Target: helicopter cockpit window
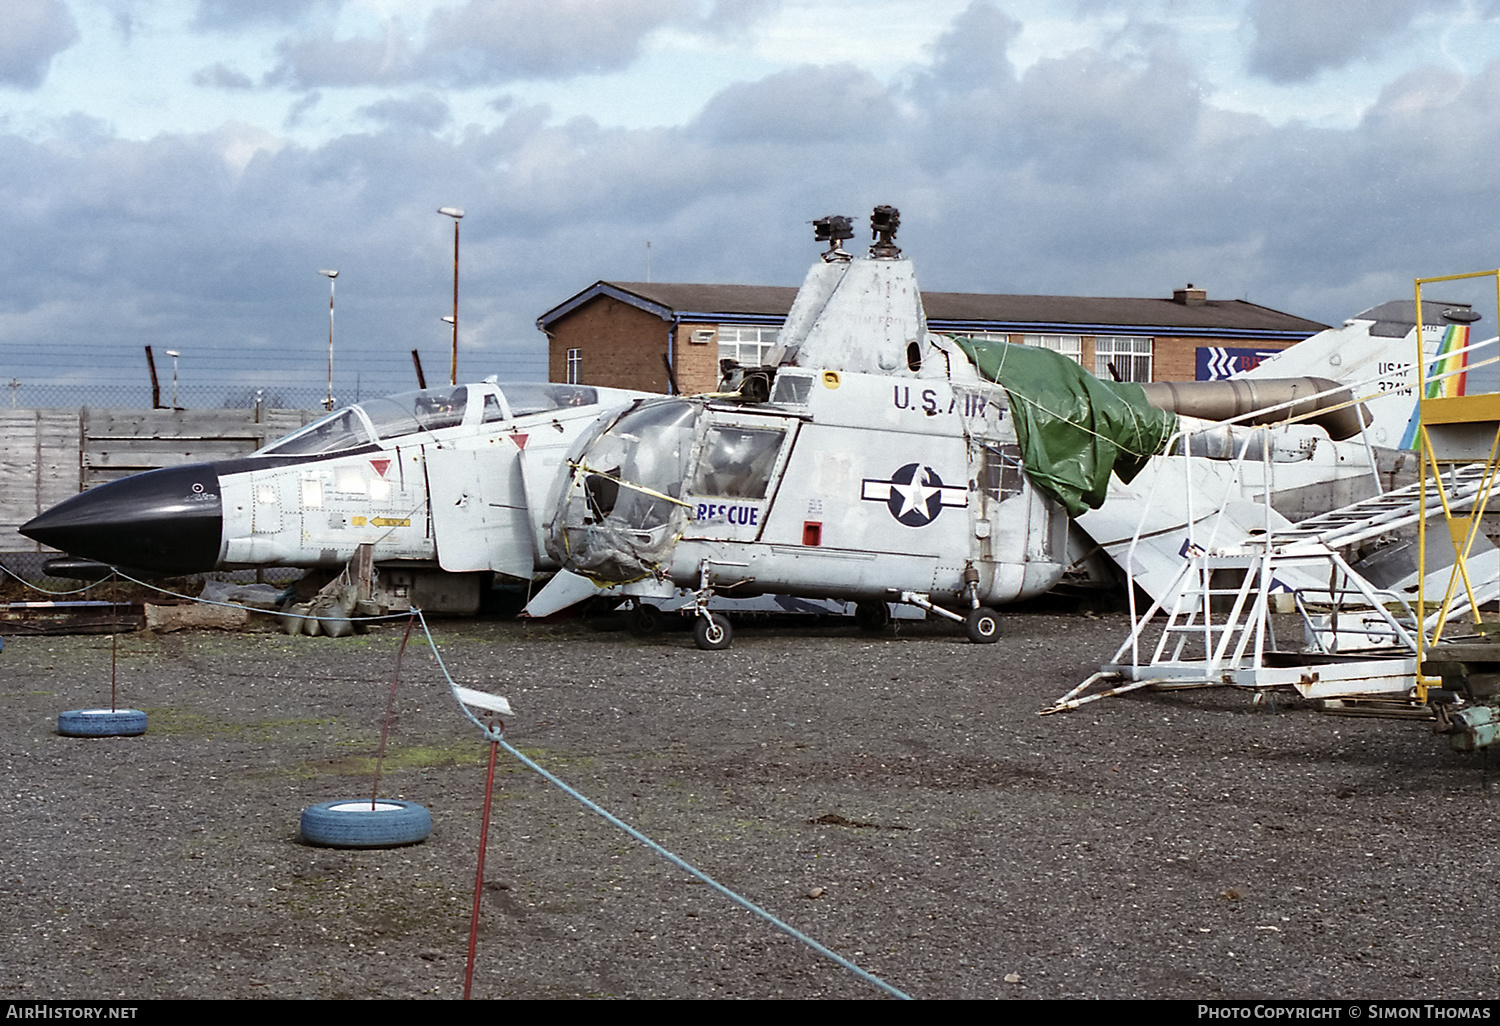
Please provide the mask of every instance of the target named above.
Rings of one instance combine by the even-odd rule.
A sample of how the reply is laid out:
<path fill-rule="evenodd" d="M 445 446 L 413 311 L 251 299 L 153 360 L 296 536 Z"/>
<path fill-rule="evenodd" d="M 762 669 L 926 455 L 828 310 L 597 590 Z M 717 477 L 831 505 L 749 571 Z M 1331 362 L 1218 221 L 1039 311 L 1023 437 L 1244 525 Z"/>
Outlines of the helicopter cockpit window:
<path fill-rule="evenodd" d="M 598 391 L 591 387 L 558 383 L 524 382 L 507 384 L 501 388 L 513 417 L 598 404 Z"/>
<path fill-rule="evenodd" d="M 776 377 L 773 395 L 771 399 L 772 403 L 799 405 L 807 405 L 813 378 L 807 375 L 789 374 L 782 370 Z"/>
<path fill-rule="evenodd" d="M 764 497 L 785 433 L 778 429 L 749 428 L 725 425 L 709 427 L 697 469 L 689 486 L 689 493 L 696 495 L 752 499 Z"/>
<path fill-rule="evenodd" d="M 434 430 L 458 426 L 462 422 L 467 402 L 467 386 L 457 386 L 402 393 L 362 403 L 362 407 L 380 437 L 388 439 L 426 430 Z"/>
<path fill-rule="evenodd" d="M 298 431 L 259 450 L 257 455 L 312 455 L 335 452 L 372 444 L 374 440 L 370 435 L 356 409 L 351 407 L 336 411 L 310 424 Z"/>
<path fill-rule="evenodd" d="M 498 397 L 492 394 L 486 394 L 484 398 L 484 406 L 481 419 L 483 424 L 502 421 L 504 417 Z"/>

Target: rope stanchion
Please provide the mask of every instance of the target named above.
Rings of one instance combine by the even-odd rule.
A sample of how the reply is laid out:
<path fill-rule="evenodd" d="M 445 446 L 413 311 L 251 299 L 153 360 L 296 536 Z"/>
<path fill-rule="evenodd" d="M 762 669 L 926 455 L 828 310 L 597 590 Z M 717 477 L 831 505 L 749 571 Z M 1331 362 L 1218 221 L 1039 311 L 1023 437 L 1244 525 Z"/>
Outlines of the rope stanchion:
<path fill-rule="evenodd" d="M 494 778 L 498 752 L 498 742 L 491 742 L 476 870 L 463 998 L 469 1001 L 471 993 L 473 972 L 477 949 L 477 940 L 491 810 Z"/>
<path fill-rule="evenodd" d="M 676 866 L 707 885 L 723 896 L 809 948 L 893 997 L 910 1001 L 909 995 L 872 974 L 733 891 L 597 804 L 548 771 L 514 747 L 505 739 L 503 722 L 498 726 L 483 723 L 465 705 L 462 692 L 443 661 L 424 616 L 418 611 L 413 611 L 421 624 L 436 661 L 462 711 L 490 742 L 493 750 L 497 746 L 577 802 Z M 493 778 L 486 789 L 486 812 L 482 830 L 488 834 L 488 797 Z M 475 923 L 471 929 L 477 930 L 477 913 L 481 880 L 476 880 Z"/>
<path fill-rule="evenodd" d="M 382 724 L 381 736 L 376 758 L 374 778 L 371 795 L 372 809 L 378 798 L 381 773 L 397 687 L 404 653 L 410 638 L 415 617 L 408 615 L 407 626 L 398 649 L 387 700 L 387 704 Z"/>
<path fill-rule="evenodd" d="M 392 614 L 345 618 L 369 622 L 407 618 L 408 624 L 399 649 L 385 718 L 387 726 L 402 659 L 414 622 L 419 623 L 436 662 L 463 714 L 475 725 L 491 746 L 470 930 L 470 949 L 463 996 L 470 997 L 482 895 L 484 861 L 488 838 L 494 772 L 499 749 L 503 748 L 509 755 L 597 815 L 712 889 L 792 938 L 892 997 L 910 1001 L 911 996 L 867 971 L 733 891 L 578 792 L 511 745 L 504 737 L 504 722 L 484 723 L 465 704 L 464 694 L 475 695 L 457 684 L 446 664 L 420 608 Z M 155 592 L 190 602 L 243 610 L 242 605 L 178 593 L 116 571 L 117 577 Z M 308 619 L 335 619 L 298 613 Z M 43 590 L 17 577 L 22 583 L 39 591 Z M 376 793 L 378 789 L 379 763 L 377 759 Z M 381 749 L 383 754 L 385 738 L 383 727 Z M 0 565 L 0 570 L 17 575 Z"/>

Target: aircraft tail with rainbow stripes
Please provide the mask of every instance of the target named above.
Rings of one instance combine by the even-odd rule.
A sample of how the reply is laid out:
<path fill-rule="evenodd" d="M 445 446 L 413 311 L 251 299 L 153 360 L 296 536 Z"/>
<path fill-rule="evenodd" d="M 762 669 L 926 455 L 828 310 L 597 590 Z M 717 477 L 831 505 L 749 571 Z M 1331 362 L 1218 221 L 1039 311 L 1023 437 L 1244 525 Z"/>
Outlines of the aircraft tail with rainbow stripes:
<path fill-rule="evenodd" d="M 1256 368 L 1236 376 L 1258 378 L 1324 377 L 1348 385 L 1375 418 L 1367 430 L 1374 445 L 1406 449 L 1413 447 L 1418 414 L 1415 305 L 1411 299 L 1382 303 L 1262 361 Z M 1449 303 L 1423 299 L 1422 362 L 1428 366 L 1428 396 L 1465 394 L 1474 375 L 1495 376 L 1496 339 L 1470 346 L 1471 326 L 1479 318 L 1469 303 Z M 1498 382 L 1477 382 L 1485 390 L 1500 390 Z"/>

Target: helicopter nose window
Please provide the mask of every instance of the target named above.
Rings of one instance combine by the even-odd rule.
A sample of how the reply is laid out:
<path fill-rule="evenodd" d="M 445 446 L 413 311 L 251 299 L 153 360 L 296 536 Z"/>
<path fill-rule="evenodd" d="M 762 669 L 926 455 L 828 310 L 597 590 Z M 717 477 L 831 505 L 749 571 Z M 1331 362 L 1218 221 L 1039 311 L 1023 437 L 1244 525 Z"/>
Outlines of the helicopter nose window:
<path fill-rule="evenodd" d="M 612 469 L 602 473 L 588 474 L 584 480 L 585 499 L 587 511 L 584 523 L 601 523 L 613 511 L 617 501 L 620 487 L 618 479 L 612 476 L 618 473 L 618 469 Z"/>
<path fill-rule="evenodd" d="M 547 551 L 569 569 L 604 584 L 638 580 L 668 561 L 687 517 L 687 507 L 679 498 L 691 457 L 701 405 L 681 400 L 657 400 L 638 404 L 596 435 L 583 434 L 569 462 L 575 469 L 558 510 L 548 527 Z"/>
<path fill-rule="evenodd" d="M 585 449 L 582 462 L 590 472 L 583 478 L 584 521 L 595 525 L 608 521 L 636 530 L 651 529 L 669 521 L 676 505 L 664 496 L 676 498 L 680 492 L 692 440 L 696 409 L 691 403 L 676 401 L 649 404 L 627 414 Z"/>
<path fill-rule="evenodd" d="M 736 498 L 763 498 L 785 434 L 783 430 L 717 426 L 707 430 L 702 455 L 688 491 L 696 495 Z"/>

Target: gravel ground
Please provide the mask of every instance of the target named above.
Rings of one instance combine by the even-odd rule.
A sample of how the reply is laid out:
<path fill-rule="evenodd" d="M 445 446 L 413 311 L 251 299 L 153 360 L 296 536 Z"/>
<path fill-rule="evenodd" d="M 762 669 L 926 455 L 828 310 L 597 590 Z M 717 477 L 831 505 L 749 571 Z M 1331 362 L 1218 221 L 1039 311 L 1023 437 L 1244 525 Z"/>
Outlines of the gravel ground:
<path fill-rule="evenodd" d="M 940 624 L 873 639 L 851 627 L 741 626 L 729 652 L 699 653 L 684 632 L 643 640 L 586 625 L 454 620 L 433 625 L 445 659 L 461 682 L 507 695 L 518 710 L 508 740 L 597 801 L 719 880 L 913 996 L 927 998 L 1492 998 L 1500 993 L 1500 963 L 1490 930 L 1500 917 L 1491 797 L 1476 759 L 1453 753 L 1420 722 L 1324 717 L 1291 700 L 1257 711 L 1246 695 L 1222 690 L 1124 696 L 1051 718 L 1036 712 L 1089 674 L 1125 636 L 1124 617 L 1007 613 L 1000 643 L 974 647 Z M 488 747 L 451 701 L 428 651 L 407 650 L 381 793 L 427 804 L 436 824 L 427 843 L 388 851 L 307 848 L 295 839 L 301 809 L 316 802 L 366 794 L 401 629 L 386 625 L 367 636 L 340 640 L 203 632 L 118 638 L 120 703 L 150 713 L 145 737 L 78 741 L 54 733 L 59 711 L 109 703 L 110 637 L 10 637 L 0 660 L 0 816 L 0 996 L 11 999 L 456 997 L 461 995 Z M 647 850 L 502 753 L 497 779 L 473 993 L 483 998 L 879 997 L 874 988 L 766 925 Z"/>

